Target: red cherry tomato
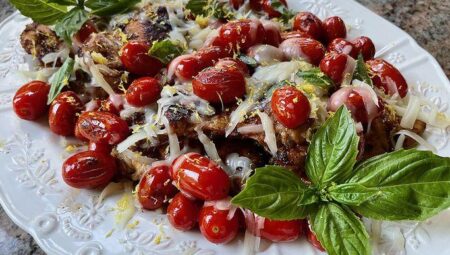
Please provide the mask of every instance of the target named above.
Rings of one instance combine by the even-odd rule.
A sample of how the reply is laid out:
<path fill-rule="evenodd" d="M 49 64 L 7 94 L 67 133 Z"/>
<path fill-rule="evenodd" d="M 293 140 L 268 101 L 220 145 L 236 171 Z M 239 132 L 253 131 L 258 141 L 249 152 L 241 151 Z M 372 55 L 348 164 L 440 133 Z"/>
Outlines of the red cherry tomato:
<path fill-rule="evenodd" d="M 87 41 L 91 34 L 95 33 L 99 32 L 98 31 L 95 24 L 91 21 L 86 21 L 88 22 L 85 22 L 78 32 L 74 35 L 74 37 L 78 42 L 83 43 Z"/>
<path fill-rule="evenodd" d="M 313 14 L 309 12 L 300 12 L 295 16 L 293 26 L 293 30 L 296 30 L 307 33 L 317 40 L 322 40 L 324 36 L 324 34 L 322 22 L 318 17 Z"/>
<path fill-rule="evenodd" d="M 154 76 L 162 69 L 163 65 L 158 59 L 151 57 L 148 53 L 150 47 L 144 42 L 134 41 L 129 41 L 122 49 L 121 59 L 122 63 L 129 72 L 140 75 Z"/>
<path fill-rule="evenodd" d="M 178 187 L 183 193 L 202 200 L 219 200 L 227 197 L 230 189 L 230 184 L 229 177 L 222 168 L 213 161 L 208 158 L 197 153 L 189 153 L 179 157 L 173 162 L 171 170 L 171 175 Z"/>
<path fill-rule="evenodd" d="M 228 243 L 234 239 L 237 235 L 239 228 L 239 222 L 238 217 L 236 213 L 229 219 L 229 210 L 221 210 L 217 209 L 213 206 L 204 206 L 201 211 L 199 217 L 199 222 L 200 230 L 204 237 L 211 242 L 217 244 L 223 244 Z"/>
<path fill-rule="evenodd" d="M 337 38 L 346 38 L 347 34 L 347 30 L 344 22 L 340 17 L 334 16 L 335 17 L 330 17 L 324 20 L 323 23 L 323 27 L 325 32 L 325 36 L 328 42 L 330 42 L 333 40 Z"/>
<path fill-rule="evenodd" d="M 246 64 L 240 60 L 238 59 L 229 58 L 225 58 L 220 60 L 216 63 L 215 68 L 220 69 L 226 69 L 233 68 L 239 70 L 243 75 L 248 76 L 249 74 L 249 70 Z"/>
<path fill-rule="evenodd" d="M 75 126 L 74 133 L 75 137 L 81 141 L 85 142 L 89 142 L 89 140 L 81 134 L 78 126 L 76 124 Z"/>
<path fill-rule="evenodd" d="M 236 10 L 237 10 L 243 5 L 245 0 L 229 0 L 229 4 Z"/>
<path fill-rule="evenodd" d="M 72 156 L 65 161 L 62 168 L 62 175 L 65 182 L 70 186 L 77 188 L 84 188 L 88 189 L 100 187 L 107 185 L 109 183 L 116 173 L 117 168 L 115 159 L 111 155 L 93 151 L 87 151 L 85 152 L 81 152 Z"/>
<path fill-rule="evenodd" d="M 315 233 L 311 230 L 311 226 L 308 224 L 309 225 L 307 229 L 307 238 L 308 242 L 312 244 L 314 247 L 323 252 L 325 252 L 325 250 L 317 238 Z"/>
<path fill-rule="evenodd" d="M 185 80 L 189 80 L 191 79 L 200 72 L 204 68 L 203 66 L 197 57 L 193 55 L 189 56 L 187 56 L 181 59 L 176 63 L 175 72 L 176 76 L 181 79 Z"/>
<path fill-rule="evenodd" d="M 361 36 L 352 41 L 352 42 L 358 50 L 363 56 L 364 60 L 366 60 L 366 61 L 374 58 L 375 54 L 376 51 L 375 46 L 371 39 L 367 37 Z"/>
<path fill-rule="evenodd" d="M 270 21 L 264 21 L 263 24 L 263 26 L 265 30 L 266 37 L 264 42 L 267 44 L 277 47 L 279 46 L 282 41 L 282 39 L 279 25 L 277 23 Z"/>
<path fill-rule="evenodd" d="M 293 38 L 285 40 L 281 43 L 280 48 L 283 52 L 286 58 L 290 59 L 294 59 L 299 58 L 304 59 L 308 62 L 316 66 L 320 63 L 325 54 L 325 49 L 323 45 L 318 41 L 313 39 L 307 38 Z"/>
<path fill-rule="evenodd" d="M 177 190 L 175 186 L 173 186 L 171 178 L 169 174 L 169 167 L 164 165 L 160 166 L 157 166 L 150 169 L 143 175 L 139 183 L 137 192 L 137 196 L 140 203 L 144 208 L 150 210 L 154 210 L 162 207 L 163 203 L 167 201 L 177 193 Z"/>
<path fill-rule="evenodd" d="M 52 103 L 50 107 L 49 114 L 49 126 L 52 132 L 59 135 L 64 136 L 70 136 L 74 135 L 75 127 L 77 119 L 77 115 L 81 112 L 83 105 L 77 94 L 71 91 L 67 91 L 62 93 L 58 95 Z"/>
<path fill-rule="evenodd" d="M 214 104 L 222 104 L 220 103 L 228 104 L 236 102 L 236 99 L 242 97 L 245 93 L 245 86 L 246 82 L 243 74 L 239 69 L 231 67 L 221 68 L 222 69 L 214 68 L 206 69 L 199 73 L 194 79 L 192 83 L 194 94 L 207 101 Z"/>
<path fill-rule="evenodd" d="M 16 93 L 13 99 L 13 108 L 17 116 L 22 119 L 27 120 L 36 120 L 43 116 L 46 112 L 48 108 L 47 103 L 48 95 L 50 87 L 47 83 L 40 81 L 33 81 L 22 86 Z"/>
<path fill-rule="evenodd" d="M 391 95 L 398 93 L 402 98 L 406 96 L 408 91 L 408 86 L 406 80 L 397 68 L 385 61 L 381 59 L 375 59 L 365 62 L 369 68 L 371 74 L 372 80 L 375 86 L 383 90 L 386 94 Z"/>
<path fill-rule="evenodd" d="M 345 104 L 350 112 L 351 112 L 353 117 L 356 121 L 364 123 L 368 123 L 368 114 L 365 106 L 363 97 L 357 92 L 356 91 L 352 91 L 348 96 L 347 100 Z"/>
<path fill-rule="evenodd" d="M 159 99 L 161 91 L 161 86 L 158 80 L 150 77 L 143 77 L 133 81 L 129 88 L 127 90 L 126 95 L 126 99 L 128 103 L 134 106 L 139 107 L 143 107 L 150 104 L 155 103 Z"/>
<path fill-rule="evenodd" d="M 196 226 L 201 206 L 198 202 L 185 197 L 182 193 L 178 193 L 172 200 L 169 205 L 167 209 L 167 213 L 168 219 L 172 226 L 177 229 L 183 231 L 187 231 L 192 229 Z"/>
<path fill-rule="evenodd" d="M 254 11 L 258 12 L 262 10 L 262 8 L 263 0 L 249 0 L 250 6 L 250 8 Z"/>
<path fill-rule="evenodd" d="M 341 38 L 337 38 L 330 42 L 328 46 L 328 51 L 333 52 L 346 54 L 354 58 L 355 59 L 357 59 L 359 52 L 358 48 L 352 43 L 346 40 Z"/>
<path fill-rule="evenodd" d="M 296 38 L 306 38 L 315 39 L 312 36 L 304 32 L 298 31 L 292 31 L 288 32 L 281 33 L 282 41 L 289 39 Z"/>
<path fill-rule="evenodd" d="M 271 18 L 276 18 L 281 17 L 282 14 L 280 12 L 273 8 L 272 4 L 272 0 L 264 0 L 262 6 L 263 11 L 267 13 L 270 19 Z M 280 3 L 287 7 L 287 4 L 285 0 L 279 0 Z"/>
<path fill-rule="evenodd" d="M 83 112 L 79 117 L 77 123 L 77 127 L 81 136 L 86 137 L 89 141 L 93 142 L 97 142 L 104 143 L 111 145 L 115 145 L 121 142 L 128 136 L 129 132 L 128 124 L 117 116 L 111 113 L 107 112 Z"/>
<path fill-rule="evenodd" d="M 218 40 L 213 41 L 213 45 L 220 46 L 224 47 L 231 46 L 236 49 L 244 51 L 254 45 L 263 43 L 266 37 L 264 28 L 260 21 L 255 19 L 243 19 L 239 20 L 231 21 L 224 25 L 220 28 L 219 33 Z"/>
<path fill-rule="evenodd" d="M 302 234 L 304 230 L 303 224 L 300 220 L 282 221 L 266 219 L 264 221 L 264 227 L 260 231 L 260 235 L 264 238 L 273 242 L 290 242 L 295 240 L 299 238 Z"/>
<path fill-rule="evenodd" d="M 121 115 L 120 114 L 120 110 L 122 109 L 117 109 L 117 107 L 112 103 L 110 99 L 105 99 L 107 100 L 102 100 L 100 103 L 100 108 L 99 106 L 98 111 L 103 112 L 108 112 L 113 114 L 117 116 Z M 122 105 L 119 107 L 123 109 L 123 106 Z"/>
<path fill-rule="evenodd" d="M 336 52 L 332 52 L 328 54 L 326 54 L 326 55 L 322 60 L 320 64 L 320 68 L 322 72 L 332 79 L 333 81 L 336 85 L 340 85 L 342 82 L 344 78 L 347 62 L 350 57 L 344 54 L 334 53 Z"/>
<path fill-rule="evenodd" d="M 308 98 L 300 91 L 295 88 L 290 86 L 286 86 L 278 89 L 274 91 L 271 102 L 271 107 L 275 117 L 285 126 L 288 128 L 294 129 L 304 124 L 308 119 L 310 115 L 311 111 L 311 107 Z"/>
<path fill-rule="evenodd" d="M 112 150 L 112 146 L 108 145 L 109 144 L 102 143 L 96 142 L 98 143 L 92 142 L 90 142 L 88 146 L 88 150 L 90 151 L 94 151 L 106 154 L 110 154 Z"/>

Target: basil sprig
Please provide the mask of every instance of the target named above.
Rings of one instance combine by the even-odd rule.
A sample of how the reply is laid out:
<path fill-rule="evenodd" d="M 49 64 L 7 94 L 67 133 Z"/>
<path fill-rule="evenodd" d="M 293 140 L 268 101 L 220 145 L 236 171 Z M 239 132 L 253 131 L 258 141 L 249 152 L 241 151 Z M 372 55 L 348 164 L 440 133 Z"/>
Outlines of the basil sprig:
<path fill-rule="evenodd" d="M 358 254 L 363 255 L 371 254 L 368 234 L 361 221 L 355 212 L 365 217 L 381 220 L 424 220 L 450 207 L 450 158 L 441 157 L 425 151 L 411 150 L 402 150 L 377 156 L 356 165 L 356 156 L 358 152 L 358 138 L 354 124 L 347 109 L 342 106 L 314 135 L 309 148 L 306 164 L 306 173 L 312 183 L 308 186 L 288 170 L 280 167 L 268 166 L 256 170 L 254 176 L 250 177 L 243 191 L 233 198 L 232 203 L 251 210 L 259 215 L 270 219 L 281 220 L 309 218 L 311 226 L 321 244 L 330 255 Z"/>
<path fill-rule="evenodd" d="M 83 24 L 88 20 L 91 15 L 104 16 L 109 16 L 127 11 L 141 1 L 137 0 L 77 0 L 10 0 L 11 4 L 15 6 L 23 15 L 28 17 L 38 23 L 48 25 L 55 25 L 55 31 L 59 37 L 63 38 L 68 44 L 71 44 L 71 39 L 74 34 L 79 31 Z M 85 8 L 87 6 L 89 10 Z"/>
<path fill-rule="evenodd" d="M 291 19 L 295 16 L 295 13 L 290 10 L 279 0 L 271 0 L 270 5 L 271 3 L 272 8 L 273 8 L 280 13 L 281 13 L 280 19 L 283 23 L 288 24 Z"/>
<path fill-rule="evenodd" d="M 54 75 L 51 81 L 51 86 L 49 91 L 47 104 L 51 104 L 60 92 L 61 93 L 62 89 L 69 84 L 69 80 L 74 68 L 74 60 L 71 58 L 67 58 L 64 63 L 61 67 Z"/>
<path fill-rule="evenodd" d="M 299 71 L 296 75 L 312 85 L 323 88 L 328 89 L 333 85 L 333 81 L 325 74 L 320 70 L 321 69 L 316 67 L 306 71 Z"/>
<path fill-rule="evenodd" d="M 365 82 L 365 83 L 370 85 L 373 86 L 373 84 L 372 80 L 369 75 L 369 71 L 366 65 L 363 57 L 360 53 L 356 62 L 356 67 L 355 71 L 353 75 L 353 80 L 356 79 Z"/>

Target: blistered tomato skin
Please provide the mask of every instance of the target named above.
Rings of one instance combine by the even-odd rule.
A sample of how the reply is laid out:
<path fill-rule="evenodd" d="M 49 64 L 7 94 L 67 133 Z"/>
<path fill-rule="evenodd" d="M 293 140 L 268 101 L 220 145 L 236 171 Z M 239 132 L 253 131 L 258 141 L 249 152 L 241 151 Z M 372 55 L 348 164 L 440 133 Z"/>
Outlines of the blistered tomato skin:
<path fill-rule="evenodd" d="M 81 112 L 83 105 L 76 93 L 70 91 L 60 93 L 52 103 L 49 110 L 49 126 L 51 131 L 56 134 L 63 136 L 70 136 L 74 135 L 75 127 L 77 120 L 77 115 Z"/>
<path fill-rule="evenodd" d="M 122 49 L 121 59 L 122 63 L 128 71 L 134 74 L 141 75 L 154 76 L 162 69 L 163 65 L 158 59 L 151 57 L 148 53 L 150 47 L 144 42 L 134 41 L 129 41 Z"/>
<path fill-rule="evenodd" d="M 171 167 L 171 175 L 177 186 L 182 192 L 197 199 L 205 200 L 219 200 L 227 197 L 230 189 L 230 183 L 229 178 L 225 171 L 217 164 L 208 158 L 197 153 L 189 153 L 181 156 L 174 161 Z"/>
<path fill-rule="evenodd" d="M 98 143 L 92 142 L 90 142 L 88 146 L 88 150 L 106 154 L 110 154 L 112 150 L 112 146 L 107 144 L 96 142 Z"/>
<path fill-rule="evenodd" d="M 278 11 L 272 7 L 272 0 L 264 0 L 262 6 L 263 11 L 267 13 L 270 19 L 271 18 L 276 18 L 281 17 L 282 14 Z M 279 0 L 280 3 L 287 7 L 287 4 L 285 0 Z"/>
<path fill-rule="evenodd" d="M 22 86 L 16 93 L 13 99 L 13 108 L 17 116 L 22 119 L 27 120 L 36 120 L 45 115 L 48 108 L 47 103 L 48 95 L 50 87 L 47 83 L 40 81 L 33 81 Z"/>
<path fill-rule="evenodd" d="M 160 97 L 161 90 L 161 86 L 158 80 L 151 77 L 143 77 L 133 81 L 129 88 L 127 90 L 126 95 L 126 99 L 128 103 L 136 107 L 143 107 L 151 104 L 156 102 Z"/>
<path fill-rule="evenodd" d="M 264 238 L 273 242 L 289 242 L 297 240 L 302 234 L 304 232 L 304 228 L 302 223 L 300 220 L 282 221 L 266 219 L 264 221 L 264 228 L 260 230 L 260 235 Z"/>
<path fill-rule="evenodd" d="M 175 73 L 177 77 L 182 79 L 185 80 L 189 80 L 193 78 L 196 75 L 203 69 L 203 65 L 202 65 L 197 57 L 193 56 L 188 56 L 188 57 L 181 59 L 176 67 L 176 69 Z"/>
<path fill-rule="evenodd" d="M 323 27 L 325 32 L 325 36 L 328 42 L 330 42 L 335 39 L 338 38 L 346 38 L 347 34 L 347 30 L 344 21 L 339 17 L 335 16 L 327 18 L 323 22 Z"/>
<path fill-rule="evenodd" d="M 145 209 L 150 210 L 154 210 L 159 208 L 167 201 L 177 193 L 177 190 L 175 186 L 173 186 L 171 178 L 169 174 L 169 167 L 164 165 L 160 166 L 157 166 L 150 169 L 144 174 L 139 183 L 137 192 L 137 196 L 140 203 Z"/>
<path fill-rule="evenodd" d="M 279 25 L 277 23 L 270 21 L 263 21 L 263 23 L 262 23 L 265 30 L 266 37 L 265 40 L 265 44 L 268 44 L 273 46 L 278 47 L 282 41 L 282 39 Z"/>
<path fill-rule="evenodd" d="M 330 42 L 328 46 L 328 51 L 331 52 L 342 53 L 350 56 L 356 60 L 359 54 L 359 49 L 352 43 L 342 38 L 337 38 Z"/>
<path fill-rule="evenodd" d="M 98 31 L 95 25 L 92 21 L 86 21 L 81 28 L 74 36 L 74 37 L 78 42 L 83 43 L 87 41 L 91 34 L 95 33 L 99 32 Z"/>
<path fill-rule="evenodd" d="M 288 32 L 284 32 L 281 34 L 282 40 L 283 41 L 288 39 L 297 38 L 306 38 L 315 39 L 312 36 L 304 32 L 300 31 L 292 31 Z"/>
<path fill-rule="evenodd" d="M 234 239 L 237 235 L 239 228 L 239 224 L 238 215 L 234 214 L 232 218 L 228 219 L 229 210 L 221 210 L 217 209 L 213 206 L 204 206 L 200 212 L 199 221 L 200 230 L 204 237 L 211 242 L 217 244 L 224 244 L 228 243 Z"/>
<path fill-rule="evenodd" d="M 263 0 L 249 0 L 250 6 L 250 7 L 253 11 L 257 11 L 257 12 L 262 10 L 262 8 Z"/>
<path fill-rule="evenodd" d="M 326 55 L 322 60 L 320 64 L 320 68 L 322 72 L 332 79 L 335 84 L 336 85 L 340 85 L 342 82 L 344 77 L 344 73 L 346 68 L 348 56 L 344 54 L 341 54 L 332 52 L 328 54 L 326 54 Z"/>
<path fill-rule="evenodd" d="M 172 226 L 177 229 L 181 231 L 187 231 L 193 229 L 197 224 L 199 213 L 201 208 L 201 204 L 197 201 L 195 201 L 185 197 L 182 193 L 178 193 L 171 201 L 167 209 L 167 213 L 168 219 Z"/>
<path fill-rule="evenodd" d="M 240 60 L 238 59 L 229 58 L 225 58 L 220 60 L 216 63 L 215 68 L 220 69 L 227 69 L 232 68 L 237 69 L 243 74 L 246 76 L 250 75 L 249 74 L 249 70 L 246 64 Z"/>
<path fill-rule="evenodd" d="M 64 162 L 62 169 L 62 175 L 65 182 L 70 186 L 76 188 L 90 189 L 105 186 L 110 182 L 116 173 L 117 169 L 115 160 L 111 155 L 93 151 L 86 151 L 73 155 Z"/>
<path fill-rule="evenodd" d="M 369 60 L 374 58 L 376 51 L 375 46 L 373 42 L 370 38 L 363 36 L 361 36 L 352 41 L 353 44 L 357 47 L 359 52 L 362 54 L 365 61 Z"/>
<path fill-rule="evenodd" d="M 317 66 L 325 55 L 325 49 L 323 45 L 318 41 L 313 39 L 307 38 L 292 38 L 286 40 L 282 42 L 279 48 L 283 51 L 284 54 L 287 59 L 297 59 L 301 58 L 314 65 Z"/>
<path fill-rule="evenodd" d="M 374 59 L 366 62 L 370 72 L 373 83 L 375 86 L 383 90 L 386 94 L 391 95 L 398 93 L 402 98 L 406 96 L 408 91 L 408 86 L 406 80 L 397 68 L 385 61 L 381 59 Z"/>
<path fill-rule="evenodd" d="M 318 17 L 313 14 L 309 12 L 299 12 L 294 19 L 293 28 L 293 30 L 295 30 L 303 32 L 308 34 L 318 41 L 322 40 L 324 36 L 324 32 L 322 22 Z"/>
<path fill-rule="evenodd" d="M 246 82 L 243 73 L 239 69 L 232 67 L 227 67 L 225 68 L 212 68 L 206 69 L 199 73 L 194 79 L 192 83 L 194 94 L 207 101 L 213 104 L 228 104 L 236 102 L 237 99 L 242 97 L 245 93 L 245 86 Z"/>
<path fill-rule="evenodd" d="M 325 250 L 321 244 L 318 240 L 314 232 L 312 231 L 310 225 L 307 229 L 307 238 L 308 242 L 312 244 L 314 247 L 323 252 L 325 252 Z"/>
<path fill-rule="evenodd" d="M 128 124 L 123 120 L 117 116 L 111 113 L 107 112 L 83 112 L 79 117 L 77 123 L 77 127 L 81 136 L 86 138 L 92 142 L 96 142 L 105 143 L 111 145 L 115 145 L 119 143 L 125 139 L 129 135 L 129 131 Z"/>
<path fill-rule="evenodd" d="M 286 86 L 278 89 L 274 91 L 271 102 L 271 107 L 273 112 L 275 116 L 285 127 L 289 128 L 294 129 L 304 124 L 308 119 L 310 115 L 311 111 L 311 107 L 308 98 L 300 91 L 295 88 L 290 86 Z"/>
<path fill-rule="evenodd" d="M 228 22 L 228 23 L 223 25 L 219 31 L 218 39 L 213 42 L 213 45 L 225 47 L 231 45 L 234 49 L 238 49 L 242 51 L 246 50 L 252 46 L 263 43 L 266 37 L 264 28 L 260 21 L 255 19 L 242 19 Z"/>

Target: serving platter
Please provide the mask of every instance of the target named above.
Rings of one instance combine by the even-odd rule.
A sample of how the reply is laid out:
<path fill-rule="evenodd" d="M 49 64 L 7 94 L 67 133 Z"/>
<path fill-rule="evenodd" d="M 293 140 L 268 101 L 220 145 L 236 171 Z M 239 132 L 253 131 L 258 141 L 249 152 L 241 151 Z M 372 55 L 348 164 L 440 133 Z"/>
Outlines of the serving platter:
<path fill-rule="evenodd" d="M 33 236 L 42 249 L 49 254 L 72 254 L 83 255 L 92 254 L 181 254 L 186 255 L 245 254 L 244 236 L 227 245 L 221 246 L 210 244 L 197 232 L 182 233 L 171 228 L 166 219 L 165 215 L 160 212 L 136 211 L 129 222 L 121 226 L 121 217 L 132 207 L 124 205 L 132 201 L 121 192 L 103 200 L 99 198 L 100 191 L 75 190 L 65 185 L 61 178 L 60 167 L 64 158 L 71 154 L 71 142 L 52 134 L 44 123 L 32 123 L 19 120 L 12 111 L 12 97 L 20 85 L 28 81 L 22 72 L 29 70 L 30 59 L 20 47 L 19 36 L 26 24 L 31 21 L 16 12 L 0 24 L 0 141 L 0 203 L 14 222 Z M 400 69 L 408 81 L 412 93 L 423 95 L 441 111 L 450 114 L 450 82 L 435 59 L 423 49 L 406 33 L 352 0 L 292 0 L 287 2 L 292 10 L 308 10 L 316 14 L 321 18 L 337 15 L 345 20 L 350 30 L 350 39 L 365 34 L 373 39 L 378 50 L 376 56 L 386 59 Z M 365 221 L 372 238 L 375 254 L 450 254 L 450 212 L 448 210 L 425 222 L 381 222 Z M 261 243 L 260 254 L 320 254 L 302 238 L 294 243 L 280 244 Z M 449 128 L 445 130 L 428 128 L 425 135 L 428 141 L 438 149 L 438 154 L 450 157 Z"/>

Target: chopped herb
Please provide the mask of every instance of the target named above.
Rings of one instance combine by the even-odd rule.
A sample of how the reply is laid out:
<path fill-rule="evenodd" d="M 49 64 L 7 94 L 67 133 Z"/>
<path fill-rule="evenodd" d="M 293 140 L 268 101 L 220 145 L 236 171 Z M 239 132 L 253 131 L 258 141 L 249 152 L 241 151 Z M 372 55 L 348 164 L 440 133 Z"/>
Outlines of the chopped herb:
<path fill-rule="evenodd" d="M 60 68 L 54 75 L 52 79 L 51 84 L 50 91 L 49 91 L 47 104 L 51 104 L 56 97 L 60 94 L 63 88 L 69 84 L 69 80 L 74 68 L 74 60 L 71 58 L 67 58 L 63 65 Z"/>
<path fill-rule="evenodd" d="M 306 71 L 301 71 L 297 73 L 297 76 L 304 79 L 307 82 L 315 86 L 327 89 L 331 87 L 333 85 L 333 81 L 318 68 L 313 68 L 313 69 Z"/>
<path fill-rule="evenodd" d="M 358 57 L 356 64 L 356 69 L 354 74 L 353 75 L 353 79 L 356 79 L 364 82 L 370 85 L 371 86 L 373 86 L 372 80 L 369 75 L 369 71 L 366 65 L 362 55 L 360 54 Z"/>
<path fill-rule="evenodd" d="M 272 8 L 273 8 L 280 13 L 281 13 L 281 15 L 280 19 L 283 23 L 288 24 L 291 19 L 295 16 L 295 13 L 288 9 L 281 1 L 277 0 L 272 0 L 271 3 Z"/>
<path fill-rule="evenodd" d="M 242 61 L 244 63 L 254 68 L 258 66 L 258 62 L 252 57 L 248 56 L 244 54 L 240 54 L 238 57 L 238 59 Z"/>
<path fill-rule="evenodd" d="M 225 2 L 217 0 L 190 0 L 186 5 L 186 9 L 190 10 L 192 14 L 199 16 L 210 17 L 214 17 L 220 19 L 228 19 L 226 20 L 233 19 L 234 15 L 228 2 Z"/>
<path fill-rule="evenodd" d="M 167 64 L 172 60 L 177 57 L 181 55 L 184 51 L 184 49 L 179 41 L 173 41 L 169 39 L 164 39 L 166 40 L 154 42 L 152 46 L 149 51 L 149 54 L 154 57 L 160 60 L 162 63 Z"/>

